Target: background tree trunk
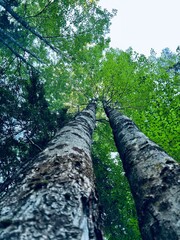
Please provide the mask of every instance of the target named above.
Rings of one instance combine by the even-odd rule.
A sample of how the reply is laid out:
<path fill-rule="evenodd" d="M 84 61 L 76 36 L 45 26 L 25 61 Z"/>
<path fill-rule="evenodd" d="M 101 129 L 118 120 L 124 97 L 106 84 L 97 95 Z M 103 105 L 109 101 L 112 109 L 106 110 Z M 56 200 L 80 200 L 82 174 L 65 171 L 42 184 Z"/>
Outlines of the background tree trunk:
<path fill-rule="evenodd" d="M 113 132 L 116 145 L 124 166 L 125 172 L 128 179 L 133 196 L 135 201 L 141 234 L 143 239 L 148 240 L 176 240 L 180 239 L 180 166 L 157 145 L 146 137 L 129 118 L 123 115 L 116 110 L 110 107 L 104 102 L 104 108 L 110 122 Z"/>
<path fill-rule="evenodd" d="M 25 170 L 21 177 L 22 181 L 17 181 L 15 185 L 1 198 L 0 211 L 0 240 L 27 240 L 38 239 L 75 240 L 102 239 L 102 235 L 98 223 L 98 206 L 94 183 L 94 179 L 91 156 L 90 152 L 92 135 L 95 125 L 95 113 L 96 103 L 90 103 L 87 108 L 76 116 L 74 121 L 72 121 L 60 130 L 42 153 L 35 158 L 31 166 Z"/>

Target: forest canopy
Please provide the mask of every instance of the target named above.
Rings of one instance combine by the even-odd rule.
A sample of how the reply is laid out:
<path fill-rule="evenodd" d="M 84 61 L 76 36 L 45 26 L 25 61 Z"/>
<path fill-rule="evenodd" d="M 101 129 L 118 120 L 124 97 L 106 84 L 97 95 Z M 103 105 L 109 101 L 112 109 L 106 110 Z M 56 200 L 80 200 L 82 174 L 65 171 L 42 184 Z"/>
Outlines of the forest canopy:
<path fill-rule="evenodd" d="M 56 132 L 86 106 L 91 99 L 97 99 L 98 106 L 97 113 L 96 129 L 93 138 L 93 146 L 92 153 L 98 191 L 103 213 L 105 234 L 108 239 L 141 239 L 139 232 L 134 204 L 121 162 L 116 150 L 110 128 L 102 106 L 102 101 L 106 99 L 110 103 L 114 103 L 117 109 L 132 119 L 140 129 L 144 133 L 161 147 L 176 160 L 180 161 L 179 155 L 180 151 L 179 140 L 180 127 L 179 122 L 179 113 L 180 49 L 178 45 L 175 54 L 168 48 L 164 49 L 158 58 L 152 50 L 149 57 L 139 54 L 130 48 L 125 51 L 109 48 L 110 39 L 108 35 L 112 18 L 116 15 L 116 10 L 109 12 L 99 6 L 97 0 L 38 0 L 34 1 L 28 0 L 0 0 L 0 150 L 1 154 L 0 161 L 0 188 L 4 189 L 11 185 L 23 166 L 45 148 Z"/>

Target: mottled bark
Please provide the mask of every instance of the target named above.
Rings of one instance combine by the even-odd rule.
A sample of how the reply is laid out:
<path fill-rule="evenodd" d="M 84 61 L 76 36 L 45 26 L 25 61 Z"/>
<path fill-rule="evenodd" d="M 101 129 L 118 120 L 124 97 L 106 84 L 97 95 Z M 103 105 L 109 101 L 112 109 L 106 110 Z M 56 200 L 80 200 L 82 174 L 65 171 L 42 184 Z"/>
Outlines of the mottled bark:
<path fill-rule="evenodd" d="M 133 196 L 135 201 L 141 234 L 144 240 L 176 240 L 180 239 L 180 165 L 169 156 L 157 145 L 146 137 L 129 118 L 123 115 L 116 110 L 104 104 L 104 108 L 110 122 L 113 132 L 116 145 L 124 166 L 125 172 L 128 179 Z"/>
<path fill-rule="evenodd" d="M 99 240 L 103 238 L 98 223 L 98 204 L 95 190 L 91 156 L 90 152 L 92 135 L 95 125 L 95 103 L 90 103 L 86 109 L 76 116 L 74 121 L 72 121 L 59 131 L 54 138 L 49 144 L 47 148 L 36 158 L 30 169 L 26 168 L 26 173 L 24 173 L 22 181 L 19 180 L 2 198 L 0 204 L 0 240 L 30 240 L 34 239 L 75 240 Z"/>

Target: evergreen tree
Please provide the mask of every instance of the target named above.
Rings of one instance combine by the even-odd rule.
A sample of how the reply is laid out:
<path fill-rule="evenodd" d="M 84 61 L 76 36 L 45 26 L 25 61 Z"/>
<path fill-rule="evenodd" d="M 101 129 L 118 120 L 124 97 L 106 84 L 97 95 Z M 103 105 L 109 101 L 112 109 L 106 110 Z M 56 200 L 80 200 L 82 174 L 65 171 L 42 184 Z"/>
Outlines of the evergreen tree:
<path fill-rule="evenodd" d="M 42 82 L 35 70 L 30 70 L 29 81 L 28 81 L 20 85 L 19 80 L 15 85 L 15 81 L 11 83 L 2 78 L 0 89 L 1 93 L 0 98 L 0 106 L 1 104 L 0 113 L 1 117 L 0 140 L 0 147 L 1 155 L 0 160 L 1 178 L 1 182 L 6 179 L 10 179 L 14 173 L 18 170 L 20 166 L 40 152 L 45 148 L 47 144 L 55 134 L 58 128 L 61 128 L 67 120 L 67 114 L 66 116 L 67 109 L 62 109 L 61 111 L 52 113 L 48 108 L 48 104 L 45 98 L 45 94 Z"/>

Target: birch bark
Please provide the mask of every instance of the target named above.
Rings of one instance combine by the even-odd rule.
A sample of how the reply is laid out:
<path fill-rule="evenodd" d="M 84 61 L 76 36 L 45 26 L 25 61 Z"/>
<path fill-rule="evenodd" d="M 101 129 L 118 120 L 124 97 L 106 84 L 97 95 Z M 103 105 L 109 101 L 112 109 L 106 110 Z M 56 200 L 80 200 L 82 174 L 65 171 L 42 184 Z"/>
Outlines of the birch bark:
<path fill-rule="evenodd" d="M 35 158 L 33 163 L 26 168 L 19 178 L 15 185 L 1 198 L 0 205 L 0 240 L 30 240 L 35 239 L 44 240 L 48 239 L 61 240 L 99 240 L 103 239 L 101 231 L 99 227 L 98 218 L 98 203 L 94 183 L 94 178 L 90 151 L 91 147 L 92 135 L 95 125 L 95 115 L 96 103 L 90 103 L 87 108 L 77 115 L 74 120 L 61 129 L 43 152 Z"/>
<path fill-rule="evenodd" d="M 126 175 L 128 179 L 133 196 L 135 201 L 141 234 L 144 240 L 176 240 L 180 239 L 180 165 L 157 145 L 146 137 L 129 118 L 123 115 L 118 111 L 110 107 L 104 102 L 104 108 L 110 122 L 114 136 L 115 142 L 119 153 L 122 160 Z"/>

